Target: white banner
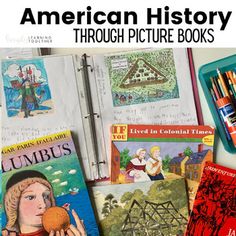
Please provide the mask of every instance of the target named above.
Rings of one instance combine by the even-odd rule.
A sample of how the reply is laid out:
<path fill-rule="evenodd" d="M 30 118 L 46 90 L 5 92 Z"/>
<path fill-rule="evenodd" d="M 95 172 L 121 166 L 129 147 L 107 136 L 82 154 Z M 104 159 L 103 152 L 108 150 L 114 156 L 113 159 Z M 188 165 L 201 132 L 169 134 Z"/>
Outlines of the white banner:
<path fill-rule="evenodd" d="M 234 34 L 236 22 L 236 11 L 233 7 L 233 0 L 215 2 L 203 0 L 193 1 L 182 0 L 177 2 L 168 0 L 162 1 L 151 0 L 145 1 L 131 1 L 124 0 L 114 1 L 102 0 L 98 1 L 86 0 L 78 0 L 58 2 L 45 0 L 37 1 L 28 0 L 16 1 L 9 0 L 4 2 L 0 9 L 0 25 L 1 29 L 0 40 L 1 47 L 85 47 L 178 47 L 235 47 L 235 39 Z"/>

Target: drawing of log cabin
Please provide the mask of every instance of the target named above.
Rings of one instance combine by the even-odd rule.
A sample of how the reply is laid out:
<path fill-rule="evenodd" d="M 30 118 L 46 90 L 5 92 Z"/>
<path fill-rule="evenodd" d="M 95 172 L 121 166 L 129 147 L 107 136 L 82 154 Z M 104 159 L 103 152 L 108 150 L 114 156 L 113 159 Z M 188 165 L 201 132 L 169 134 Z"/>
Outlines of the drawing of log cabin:
<path fill-rule="evenodd" d="M 145 201 L 144 207 L 138 201 L 134 200 L 132 203 L 130 208 L 126 216 L 122 226 L 122 230 L 123 235 L 127 236 L 131 236 L 135 235 L 136 236 L 147 235 L 151 236 L 166 235 L 166 234 L 171 235 L 172 231 L 179 229 L 179 231 L 184 230 L 187 223 L 187 219 L 181 214 L 180 214 L 171 201 L 169 201 L 162 203 L 156 203 Z"/>
<path fill-rule="evenodd" d="M 142 58 L 138 58 L 132 66 L 121 82 L 120 87 L 120 88 L 127 89 L 133 87 L 146 86 L 144 85 L 162 84 L 166 82 L 167 82 L 167 78 L 158 70 L 153 66 L 145 60 Z"/>
<path fill-rule="evenodd" d="M 198 147 L 198 151 L 194 153 L 192 153 L 189 157 L 184 155 L 183 153 L 179 154 L 179 156 L 174 158 L 170 161 L 169 166 L 170 172 L 180 175 L 187 178 L 188 179 L 193 180 L 199 182 L 201 177 L 201 174 L 203 170 L 205 163 L 205 162 L 213 160 L 212 159 L 212 150 L 208 149 L 207 150 L 203 150 L 203 144 L 199 144 Z"/>

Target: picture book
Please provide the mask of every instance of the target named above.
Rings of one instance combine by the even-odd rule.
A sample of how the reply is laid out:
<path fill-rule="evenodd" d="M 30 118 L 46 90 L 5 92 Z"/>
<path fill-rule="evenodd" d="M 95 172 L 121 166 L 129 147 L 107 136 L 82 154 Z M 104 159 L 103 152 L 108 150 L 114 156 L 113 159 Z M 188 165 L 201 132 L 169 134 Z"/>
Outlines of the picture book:
<path fill-rule="evenodd" d="M 2 169 L 2 202 L 1 211 L 2 235 L 8 235 L 9 232 L 19 235 L 49 235 L 50 231 L 57 232 L 62 230 L 69 234 L 73 232 L 73 235 L 99 235 L 97 226 L 87 189 L 77 155 L 70 131 L 65 131 L 46 136 L 29 141 L 5 147 L 2 150 L 2 159 L 1 163 Z"/>
<path fill-rule="evenodd" d="M 125 235 L 123 236 L 136 235 L 142 236 L 149 235 L 177 235 L 182 236 L 186 227 L 188 215 L 188 208 L 185 182 L 183 178 L 173 180 L 157 181 L 128 184 L 97 186 L 91 188 L 91 194 L 95 203 L 96 213 L 99 220 L 100 234 L 106 236 Z"/>
<path fill-rule="evenodd" d="M 204 168 L 201 180 L 196 196 L 194 203 L 193 209 L 190 216 L 185 236 L 195 235 L 193 236 L 204 235 L 209 235 L 216 236 L 220 235 L 231 236 L 236 235 L 236 170 L 231 169 L 209 162 L 207 162 Z"/>
<path fill-rule="evenodd" d="M 72 130 L 76 146 L 80 152 L 82 167 L 84 171 L 86 180 L 91 180 L 108 177 L 109 171 L 110 150 L 109 127 L 115 123 L 158 124 L 182 124 L 195 125 L 199 124 L 201 111 L 197 101 L 195 79 L 188 49 L 161 48 L 159 49 L 142 49 L 117 53 L 94 55 L 89 56 L 85 54 L 81 57 L 77 55 L 58 55 L 20 59 L 14 59 L 2 60 L 1 65 L 2 98 L 3 124 L 2 130 L 3 134 L 3 146 L 10 145 L 66 129 Z"/>
<path fill-rule="evenodd" d="M 112 126 L 111 137 L 111 183 L 128 183 L 150 181 L 154 180 L 173 179 L 179 176 L 186 177 L 188 184 L 188 190 L 191 208 L 204 165 L 206 161 L 213 161 L 214 128 L 207 126 L 192 126 L 160 125 L 136 125 L 118 124 Z"/>

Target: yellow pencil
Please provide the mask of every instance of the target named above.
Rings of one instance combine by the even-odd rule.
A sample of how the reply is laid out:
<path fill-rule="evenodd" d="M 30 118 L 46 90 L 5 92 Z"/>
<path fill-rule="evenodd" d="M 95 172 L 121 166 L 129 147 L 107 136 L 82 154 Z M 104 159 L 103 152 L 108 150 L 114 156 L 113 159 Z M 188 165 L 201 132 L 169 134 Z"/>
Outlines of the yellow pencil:
<path fill-rule="evenodd" d="M 226 72 L 228 79 L 230 87 L 233 93 L 235 98 L 236 98 L 236 77 L 234 80 L 234 76 L 233 73 L 235 72 L 229 71 L 227 72 Z"/>
<path fill-rule="evenodd" d="M 222 74 L 221 74 L 219 69 L 217 67 L 217 73 L 220 81 L 221 87 L 224 92 L 225 96 L 228 96 L 230 99 L 230 95 L 226 85 L 223 77 Z"/>
<path fill-rule="evenodd" d="M 217 82 L 218 83 L 222 96 L 223 97 L 227 96 L 226 95 L 223 89 L 220 79 L 218 77 Z M 229 97 L 229 96 L 228 95 L 228 97 Z"/>
<path fill-rule="evenodd" d="M 231 79 L 233 86 L 236 92 L 236 75 L 234 71 L 231 78 Z"/>

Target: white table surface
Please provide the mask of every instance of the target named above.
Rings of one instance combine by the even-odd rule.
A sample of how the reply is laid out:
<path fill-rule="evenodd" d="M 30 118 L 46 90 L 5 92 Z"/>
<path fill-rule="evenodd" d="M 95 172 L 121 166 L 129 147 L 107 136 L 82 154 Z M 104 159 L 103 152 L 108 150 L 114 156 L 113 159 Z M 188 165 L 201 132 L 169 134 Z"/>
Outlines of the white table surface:
<path fill-rule="evenodd" d="M 192 49 L 196 75 L 198 74 L 198 70 L 201 65 L 205 64 L 218 59 L 235 54 L 236 54 L 236 48 L 211 48 L 213 49 L 205 48 L 195 48 Z M 236 169 L 236 154 L 231 154 L 226 151 L 225 150 L 221 141 L 218 136 L 216 137 L 215 148 L 215 162 L 222 165 L 227 167 Z M 124 48 L 108 48 L 104 49 L 94 48 L 52 48 L 52 54 L 76 54 L 81 55 L 84 53 L 91 54 L 111 52 L 118 51 L 124 51 Z M 199 81 L 198 82 L 198 86 L 201 103 L 204 119 L 204 124 L 214 126 L 214 122 L 209 109 Z"/>

